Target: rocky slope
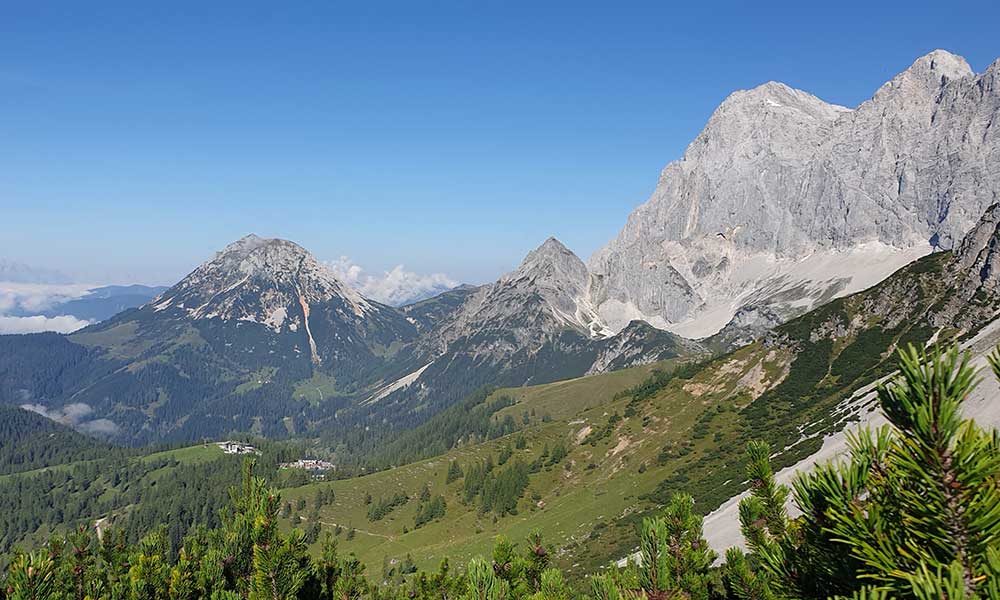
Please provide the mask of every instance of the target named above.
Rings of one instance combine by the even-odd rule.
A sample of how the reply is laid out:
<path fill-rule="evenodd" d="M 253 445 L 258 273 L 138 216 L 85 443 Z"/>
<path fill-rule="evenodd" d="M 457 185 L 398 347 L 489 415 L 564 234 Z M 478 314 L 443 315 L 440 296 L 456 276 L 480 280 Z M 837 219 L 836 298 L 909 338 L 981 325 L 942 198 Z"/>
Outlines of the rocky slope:
<path fill-rule="evenodd" d="M 1000 117 L 1000 60 L 977 76 L 962 58 L 940 50 L 922 57 L 855 109 L 831 105 L 809 94 L 772 82 L 728 97 L 679 161 L 667 165 L 651 198 L 633 212 L 619 236 L 589 261 L 596 282 L 591 299 L 604 323 L 616 331 L 635 318 L 696 338 L 717 332 L 745 305 L 766 306 L 787 318 L 830 299 L 874 284 L 892 271 L 935 248 L 951 248 L 1000 193 L 1000 135 L 994 125 Z"/>
<path fill-rule="evenodd" d="M 378 397 L 385 410 L 399 411 L 404 406 L 445 406 L 483 385 L 523 386 L 614 370 L 705 351 L 701 345 L 637 321 L 615 334 L 605 327 L 590 299 L 591 277 L 584 263 L 558 240 L 550 238 L 526 256 L 518 268 L 488 285 L 465 292 L 464 301 L 436 322 L 419 343 L 418 355 L 426 357 L 427 363 L 406 382 L 406 387 Z"/>

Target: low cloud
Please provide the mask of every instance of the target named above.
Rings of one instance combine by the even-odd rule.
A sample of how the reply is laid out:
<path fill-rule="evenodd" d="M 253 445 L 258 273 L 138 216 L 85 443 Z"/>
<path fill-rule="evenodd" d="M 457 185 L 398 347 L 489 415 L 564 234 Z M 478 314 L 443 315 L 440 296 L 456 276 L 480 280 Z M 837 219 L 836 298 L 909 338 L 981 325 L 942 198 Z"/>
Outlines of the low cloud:
<path fill-rule="evenodd" d="M 34 412 L 52 420 L 86 433 L 102 435 L 111 435 L 117 433 L 119 428 L 112 420 L 104 418 L 90 419 L 94 412 L 92 407 L 86 403 L 79 402 L 67 404 L 61 408 L 49 408 L 43 405 L 35 403 L 22 404 L 20 408 Z"/>
<path fill-rule="evenodd" d="M 0 334 L 18 334 L 50 331 L 70 333 L 91 323 L 69 315 L 62 315 L 49 317 L 38 314 L 62 303 L 85 296 L 93 286 L 86 285 L 70 285 L 26 283 L 1 281 L 0 286 Z"/>
<path fill-rule="evenodd" d="M 37 315 L 26 317 L 0 316 L 0 334 L 21 334 L 45 332 L 49 331 L 63 333 L 70 333 L 89 325 L 89 321 L 83 320 L 67 315 L 51 317 Z"/>
<path fill-rule="evenodd" d="M 112 435 L 118 432 L 119 428 L 114 422 L 108 419 L 101 418 L 79 424 L 77 427 L 80 431 L 94 435 Z"/>
<path fill-rule="evenodd" d="M 407 271 L 403 265 L 398 265 L 391 270 L 377 276 L 366 274 L 363 268 L 352 261 L 346 255 L 337 260 L 327 263 L 338 277 L 366 297 L 389 305 L 398 306 L 424 299 L 456 287 L 458 283 L 443 273 L 435 273 L 423 275 Z"/>
<path fill-rule="evenodd" d="M 24 283 L 0 281 L 0 315 L 26 316 L 47 310 L 58 304 L 85 296 L 93 286 L 78 284 L 67 285 Z"/>

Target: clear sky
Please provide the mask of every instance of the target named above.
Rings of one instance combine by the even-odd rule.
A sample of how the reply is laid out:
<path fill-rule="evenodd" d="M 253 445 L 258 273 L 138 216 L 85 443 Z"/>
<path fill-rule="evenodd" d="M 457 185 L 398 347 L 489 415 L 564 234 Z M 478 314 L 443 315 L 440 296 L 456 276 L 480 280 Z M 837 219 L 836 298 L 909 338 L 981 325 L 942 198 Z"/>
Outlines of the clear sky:
<path fill-rule="evenodd" d="M 774 79 L 852 107 L 920 55 L 939 47 L 964 55 L 978 72 L 1000 55 L 997 2 L 600 2 L 227 2 L 72 2 L 5 2 L 0 5 L 0 257 L 62 270 L 84 280 L 171 283 L 228 242 L 249 232 L 295 240 L 326 261 L 347 255 L 373 273 L 401 264 L 418 273 L 442 272 L 456 280 L 482 283 L 515 266 L 530 248 L 554 234 L 585 259 L 618 232 L 632 208 L 647 199 L 663 166 L 677 158 L 729 92 Z"/>

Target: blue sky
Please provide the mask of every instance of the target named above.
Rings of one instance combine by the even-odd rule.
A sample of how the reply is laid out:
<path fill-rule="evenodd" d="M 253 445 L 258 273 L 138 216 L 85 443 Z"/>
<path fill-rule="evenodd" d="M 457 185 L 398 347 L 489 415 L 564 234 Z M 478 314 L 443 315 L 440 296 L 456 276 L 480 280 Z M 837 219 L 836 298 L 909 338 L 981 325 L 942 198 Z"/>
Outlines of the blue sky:
<path fill-rule="evenodd" d="M 147 2 L 7 2 L 0 5 L 0 257 L 63 270 L 83 280 L 170 283 L 231 240 L 250 232 L 293 239 L 326 260 L 346 255 L 373 273 L 401 264 L 418 273 L 442 272 L 459 281 L 483 282 L 516 265 L 526 252 L 552 234 L 585 258 L 617 233 L 632 208 L 647 199 L 663 166 L 678 157 L 728 92 L 774 79 L 853 107 L 917 57 L 939 46 L 965 56 L 978 72 L 999 55 L 995 3 L 840 2 L 836 3 L 428 2 L 153 3 Z"/>

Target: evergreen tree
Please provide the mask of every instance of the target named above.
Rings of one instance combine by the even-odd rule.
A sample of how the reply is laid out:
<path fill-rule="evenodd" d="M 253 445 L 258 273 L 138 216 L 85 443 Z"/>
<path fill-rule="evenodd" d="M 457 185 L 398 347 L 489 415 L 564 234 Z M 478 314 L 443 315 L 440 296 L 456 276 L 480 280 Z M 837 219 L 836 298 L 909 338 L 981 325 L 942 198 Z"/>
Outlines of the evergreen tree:
<path fill-rule="evenodd" d="M 682 595 L 688 598 L 707 600 L 709 592 L 709 569 L 716 556 L 702 537 L 702 519 L 693 512 L 694 499 L 684 493 L 673 496 L 662 517 L 644 520 L 640 539 L 641 565 L 640 583 L 644 592 L 651 597 Z"/>
<path fill-rule="evenodd" d="M 756 567 L 738 551 L 727 552 L 726 574 L 735 593 L 742 598 L 825 598 L 831 596 L 865 598 L 1000 598 L 1000 486 L 1000 435 L 984 431 L 961 415 L 961 406 L 978 381 L 968 357 L 957 349 L 922 351 L 911 346 L 900 352 L 900 373 L 878 389 L 879 402 L 892 427 L 873 431 L 867 428 L 848 438 L 850 453 L 847 461 L 816 466 L 814 472 L 798 476 L 793 484 L 795 500 L 804 516 L 789 522 L 783 506 L 789 490 L 774 484 L 766 446 L 752 443 L 748 450 L 752 495 L 740 505 L 741 525 Z M 1000 349 L 989 357 L 995 375 L 1000 379 Z"/>
<path fill-rule="evenodd" d="M 463 473 L 461 468 L 457 461 L 452 460 L 449 464 L 449 467 L 447 472 L 445 481 L 446 485 L 451 483 L 463 477 Z"/>

